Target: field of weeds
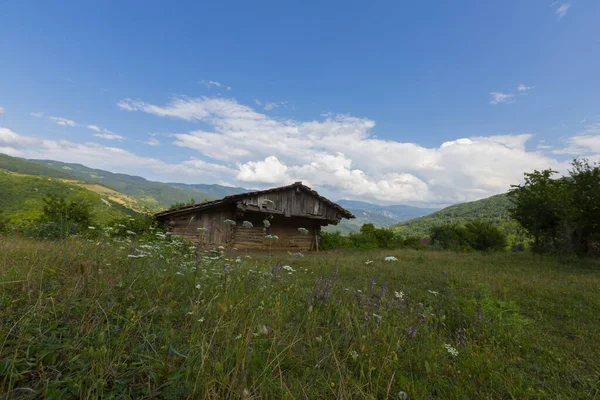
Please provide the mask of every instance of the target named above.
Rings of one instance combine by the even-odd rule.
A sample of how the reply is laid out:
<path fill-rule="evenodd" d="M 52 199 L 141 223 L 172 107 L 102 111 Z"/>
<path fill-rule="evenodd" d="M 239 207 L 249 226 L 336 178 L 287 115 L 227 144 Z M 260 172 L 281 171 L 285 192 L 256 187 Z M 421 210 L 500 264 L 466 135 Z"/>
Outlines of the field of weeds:
<path fill-rule="evenodd" d="M 0 237 L 0 399 L 138 398 L 264 398 L 283 399 L 356 398 L 389 399 L 562 398 L 600 398 L 600 262 L 556 259 L 528 254 L 466 254 L 411 250 L 298 254 L 248 254 L 234 250 L 199 249 L 160 233 L 145 238 L 47 241 Z"/>

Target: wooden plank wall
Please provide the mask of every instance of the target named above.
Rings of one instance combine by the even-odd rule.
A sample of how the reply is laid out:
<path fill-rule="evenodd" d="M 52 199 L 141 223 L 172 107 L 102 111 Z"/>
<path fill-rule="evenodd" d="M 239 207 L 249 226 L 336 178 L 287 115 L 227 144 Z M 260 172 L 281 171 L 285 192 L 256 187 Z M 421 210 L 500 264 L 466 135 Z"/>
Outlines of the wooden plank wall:
<path fill-rule="evenodd" d="M 237 224 L 233 233 L 232 246 L 238 249 L 269 249 L 269 240 L 264 237 L 267 235 L 276 235 L 279 239 L 271 241 L 271 248 L 275 250 L 287 249 L 291 251 L 306 251 L 313 250 L 315 246 L 314 241 L 316 227 L 314 225 L 316 221 L 305 218 L 289 218 L 282 216 L 276 216 L 270 220 L 271 226 L 265 230 L 262 220 L 268 215 L 251 213 L 253 214 L 246 214 L 242 219 L 253 223 L 254 227 L 250 228 L 244 227 L 241 220 Z M 308 234 L 302 233 L 297 229 L 301 227 L 309 230 Z"/>
<path fill-rule="evenodd" d="M 202 243 L 209 245 L 227 245 L 231 240 L 234 228 L 222 222 L 227 219 L 233 219 L 233 211 L 225 209 L 206 210 L 206 211 L 175 216 L 166 221 L 166 226 L 171 233 L 197 242 L 202 238 Z M 206 228 L 206 231 L 199 231 L 198 228 Z"/>

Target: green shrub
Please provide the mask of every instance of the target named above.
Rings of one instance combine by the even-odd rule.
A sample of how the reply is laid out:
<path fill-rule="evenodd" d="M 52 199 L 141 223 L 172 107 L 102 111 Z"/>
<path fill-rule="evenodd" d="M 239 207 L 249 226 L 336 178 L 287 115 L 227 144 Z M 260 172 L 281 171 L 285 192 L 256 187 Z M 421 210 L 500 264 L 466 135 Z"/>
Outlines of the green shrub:
<path fill-rule="evenodd" d="M 339 232 L 330 233 L 326 232 L 321 232 L 319 240 L 319 248 L 322 250 L 330 250 L 342 248 L 352 248 L 352 243 L 348 237 L 343 235 Z"/>
<path fill-rule="evenodd" d="M 112 220 L 107 224 L 107 228 L 111 236 L 116 236 L 123 237 L 134 234 L 138 235 L 142 235 L 150 233 L 153 230 L 158 228 L 157 223 L 154 217 L 149 215 L 139 215 L 134 217 L 132 216 L 117 218 Z"/>
<path fill-rule="evenodd" d="M 448 250 L 461 251 L 498 251 L 506 249 L 507 245 L 506 235 L 500 231 L 497 227 L 488 222 L 480 220 L 474 220 L 462 226 L 455 224 L 451 224 L 436 226 L 430 229 L 430 236 L 432 241 L 432 245 Z"/>

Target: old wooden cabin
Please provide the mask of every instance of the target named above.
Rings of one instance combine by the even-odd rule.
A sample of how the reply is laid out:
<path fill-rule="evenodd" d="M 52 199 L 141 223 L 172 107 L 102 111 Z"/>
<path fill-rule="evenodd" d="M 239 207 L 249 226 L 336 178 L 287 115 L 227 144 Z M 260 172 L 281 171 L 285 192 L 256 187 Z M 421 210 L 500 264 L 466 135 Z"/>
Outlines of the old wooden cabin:
<path fill-rule="evenodd" d="M 155 215 L 171 233 L 208 245 L 219 245 L 243 249 L 264 249 L 269 248 L 296 251 L 318 250 L 318 235 L 322 226 L 336 224 L 343 218 L 356 218 L 349 211 L 322 196 L 299 181 L 291 185 L 264 190 L 228 196 L 222 199 L 168 210 Z M 267 235 L 277 236 L 277 239 L 268 240 Z M 265 227 L 265 219 L 270 226 Z"/>

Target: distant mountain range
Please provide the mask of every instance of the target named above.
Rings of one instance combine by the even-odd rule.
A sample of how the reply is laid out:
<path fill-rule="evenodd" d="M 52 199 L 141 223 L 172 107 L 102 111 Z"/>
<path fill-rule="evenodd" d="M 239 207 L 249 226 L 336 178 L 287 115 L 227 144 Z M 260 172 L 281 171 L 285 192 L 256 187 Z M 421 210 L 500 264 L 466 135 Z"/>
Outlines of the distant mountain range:
<path fill-rule="evenodd" d="M 106 199 L 114 206 L 107 215 L 120 214 L 130 212 L 156 212 L 167 208 L 176 203 L 186 203 L 192 200 L 198 202 L 217 199 L 230 195 L 251 191 L 240 187 L 231 187 L 213 184 L 190 184 L 154 182 L 141 177 L 90 168 L 80 164 L 74 164 L 48 160 L 29 160 L 0 154 L 0 209 L 16 215 L 20 215 L 19 219 L 36 214 L 33 210 L 41 204 L 41 199 L 46 193 L 57 193 L 64 192 L 94 200 L 100 210 L 107 205 L 100 200 Z M 363 224 L 372 223 L 378 227 L 388 227 L 404 235 L 426 236 L 432 226 L 448 223 L 463 223 L 477 218 L 485 220 L 497 225 L 509 235 L 518 236 L 522 235 L 517 224 L 509 217 L 508 210 L 510 202 L 506 195 L 499 195 L 477 201 L 454 205 L 443 209 L 435 208 L 423 208 L 404 205 L 394 205 L 382 206 L 361 201 L 347 200 L 340 200 L 336 202 L 354 214 L 356 219 L 342 221 L 336 226 L 330 225 L 324 229 L 330 232 L 338 231 L 345 233 L 358 231 Z M 21 204 L 25 211 L 20 213 L 19 208 Z"/>
<path fill-rule="evenodd" d="M 333 225 L 326 227 L 324 231 L 333 232 L 338 231 L 342 233 L 357 232 L 364 223 L 372 223 L 378 227 L 389 227 L 400 222 L 423 216 L 439 210 L 439 208 L 422 208 L 404 205 L 394 205 L 382 206 L 360 201 L 348 200 L 340 200 L 336 202 L 354 214 L 357 218 L 350 220 L 342 220 L 337 226 Z"/>

